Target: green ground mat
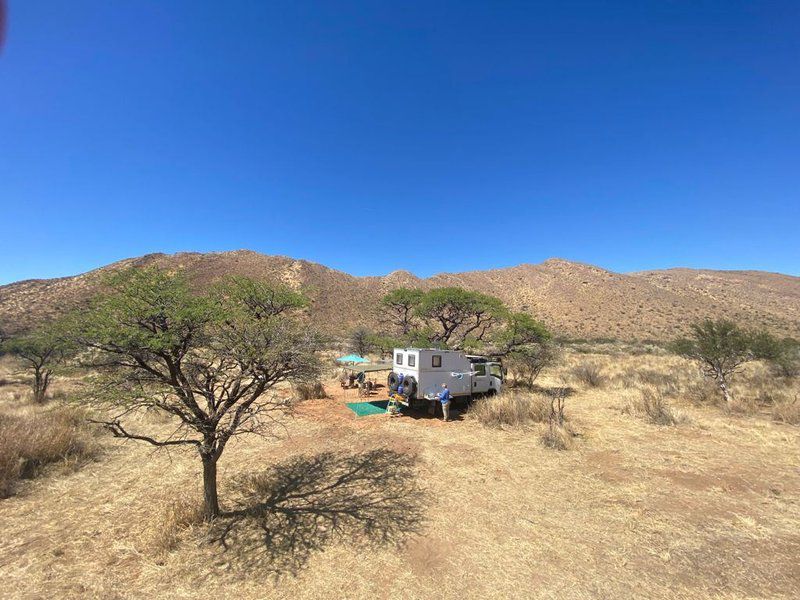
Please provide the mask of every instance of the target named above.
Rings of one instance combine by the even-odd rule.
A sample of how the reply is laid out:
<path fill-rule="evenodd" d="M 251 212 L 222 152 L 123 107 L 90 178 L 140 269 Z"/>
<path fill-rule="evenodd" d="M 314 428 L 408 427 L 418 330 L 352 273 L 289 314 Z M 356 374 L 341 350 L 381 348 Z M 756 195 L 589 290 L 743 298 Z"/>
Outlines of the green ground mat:
<path fill-rule="evenodd" d="M 365 416 L 385 413 L 388 404 L 388 400 L 379 401 L 375 400 L 376 401 L 363 402 L 347 403 L 346 406 L 358 416 Z"/>

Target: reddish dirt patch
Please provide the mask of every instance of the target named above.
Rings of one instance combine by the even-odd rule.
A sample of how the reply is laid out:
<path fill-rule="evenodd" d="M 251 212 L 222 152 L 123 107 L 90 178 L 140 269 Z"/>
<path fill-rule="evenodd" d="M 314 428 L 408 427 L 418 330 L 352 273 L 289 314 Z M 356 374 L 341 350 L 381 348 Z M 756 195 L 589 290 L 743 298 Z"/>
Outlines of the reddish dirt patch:
<path fill-rule="evenodd" d="M 594 474 L 605 482 L 620 484 L 630 480 L 630 475 L 622 464 L 619 452 L 610 450 L 587 453 L 584 458 Z"/>

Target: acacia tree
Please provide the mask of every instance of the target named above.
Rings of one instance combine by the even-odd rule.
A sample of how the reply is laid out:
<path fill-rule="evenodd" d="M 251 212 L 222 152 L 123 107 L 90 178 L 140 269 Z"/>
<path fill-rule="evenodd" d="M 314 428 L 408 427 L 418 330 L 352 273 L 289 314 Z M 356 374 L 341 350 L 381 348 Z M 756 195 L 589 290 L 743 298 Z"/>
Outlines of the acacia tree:
<path fill-rule="evenodd" d="M 415 327 L 416 321 L 414 312 L 425 294 L 421 290 L 405 288 L 398 288 L 384 296 L 381 300 L 381 307 L 384 319 L 395 332 L 401 336 L 408 336 Z"/>
<path fill-rule="evenodd" d="M 437 288 L 425 293 L 414 311 L 428 325 L 431 341 L 455 348 L 461 348 L 468 342 L 484 342 L 492 327 L 500 323 L 507 312 L 500 300 L 488 295 L 455 287 L 447 288 Z"/>
<path fill-rule="evenodd" d="M 44 403 L 46 399 L 46 394 L 53 379 L 54 373 L 70 356 L 72 349 L 64 335 L 59 322 L 40 328 L 18 337 L 12 338 L 3 343 L 3 349 L 20 360 L 31 375 L 31 383 L 34 403 Z"/>
<path fill-rule="evenodd" d="M 551 334 L 543 324 L 526 313 L 512 313 L 507 317 L 504 328 L 497 334 L 495 342 L 496 349 L 493 354 L 507 357 L 518 378 L 530 387 L 544 368 L 552 364 L 559 357 L 559 351 L 557 347 L 551 340 Z"/>
<path fill-rule="evenodd" d="M 726 403 L 730 403 L 732 397 L 728 384 L 731 377 L 742 365 L 754 358 L 751 336 L 731 321 L 723 319 L 715 320 L 707 319 L 691 326 L 692 337 L 676 340 L 673 344 L 673 350 L 678 354 L 695 361 L 699 364 L 704 375 L 715 380 Z"/>
<path fill-rule="evenodd" d="M 269 434 L 278 416 L 289 408 L 289 402 L 267 392 L 280 382 L 314 380 L 318 374 L 319 338 L 294 318 L 305 302 L 302 296 L 289 290 L 244 278 L 230 278 L 204 295 L 193 295 L 183 277 L 151 268 L 126 270 L 109 278 L 110 292 L 97 300 L 92 308 L 75 319 L 75 336 L 87 350 L 85 363 L 100 373 L 87 393 L 87 399 L 112 411 L 110 417 L 101 422 L 114 436 L 146 442 L 154 446 L 195 448 L 203 467 L 204 518 L 209 521 L 220 513 L 217 489 L 217 463 L 229 440 L 237 434 Z M 172 417 L 177 428 L 169 437 L 159 437 L 151 432 L 134 431 L 126 419 L 134 413 L 156 410 Z"/>

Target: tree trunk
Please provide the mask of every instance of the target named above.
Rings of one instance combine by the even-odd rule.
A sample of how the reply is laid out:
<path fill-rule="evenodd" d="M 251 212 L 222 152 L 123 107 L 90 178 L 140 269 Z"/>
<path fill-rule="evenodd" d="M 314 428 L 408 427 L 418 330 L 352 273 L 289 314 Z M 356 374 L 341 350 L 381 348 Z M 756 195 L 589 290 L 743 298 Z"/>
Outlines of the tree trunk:
<path fill-rule="evenodd" d="M 49 376 L 40 369 L 35 369 L 34 373 L 33 394 L 33 399 L 35 403 L 40 404 L 45 402 Z"/>
<path fill-rule="evenodd" d="M 719 386 L 723 394 L 726 405 L 730 405 L 732 398 L 727 386 L 725 379 L 724 378 L 719 380 Z"/>
<path fill-rule="evenodd" d="M 203 466 L 204 509 L 204 521 L 210 521 L 219 516 L 220 512 L 217 491 L 217 459 L 210 455 L 201 454 Z"/>

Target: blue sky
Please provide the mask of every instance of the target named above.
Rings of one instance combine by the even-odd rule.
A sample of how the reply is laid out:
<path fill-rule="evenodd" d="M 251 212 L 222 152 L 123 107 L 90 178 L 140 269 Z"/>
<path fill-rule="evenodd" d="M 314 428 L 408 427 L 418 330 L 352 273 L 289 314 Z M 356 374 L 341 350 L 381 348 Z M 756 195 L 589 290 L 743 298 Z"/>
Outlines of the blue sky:
<path fill-rule="evenodd" d="M 362 276 L 406 268 L 420 275 L 537 262 L 555 256 L 592 263 L 621 272 L 674 266 L 761 269 L 800 275 L 800 2 L 661 2 L 317 2 L 9 0 L 6 41 L 0 65 L 0 282 L 75 274 L 119 259 L 151 252 L 250 250 L 305 258 Z"/>

